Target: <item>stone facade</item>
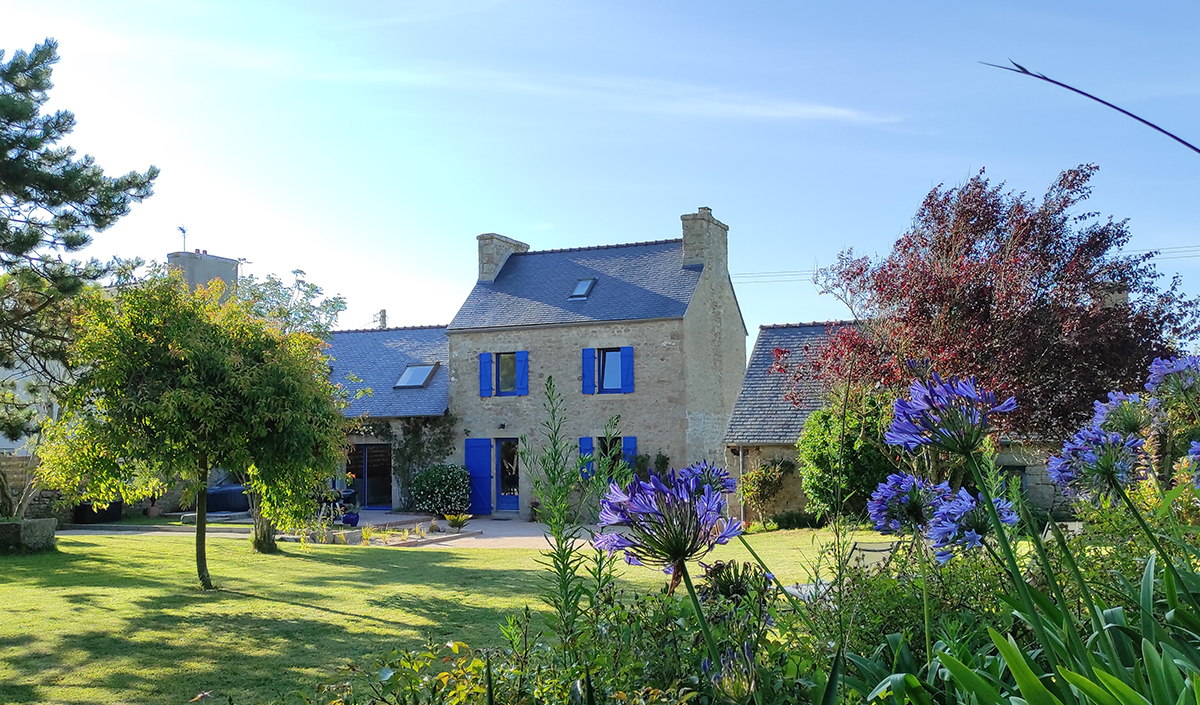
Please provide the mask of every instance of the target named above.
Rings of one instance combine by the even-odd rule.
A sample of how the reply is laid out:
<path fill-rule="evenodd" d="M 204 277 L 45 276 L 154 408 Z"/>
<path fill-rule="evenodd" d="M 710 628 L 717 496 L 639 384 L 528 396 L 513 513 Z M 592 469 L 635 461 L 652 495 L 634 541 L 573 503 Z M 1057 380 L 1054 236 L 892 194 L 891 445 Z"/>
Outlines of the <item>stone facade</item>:
<path fill-rule="evenodd" d="M 782 459 L 797 463 L 797 452 L 795 447 L 790 445 L 763 445 L 759 446 L 726 446 L 724 460 L 730 474 L 740 481 L 742 474 L 762 464 Z M 782 512 L 804 510 L 807 501 L 797 471 L 792 471 L 784 475 L 780 491 L 767 505 L 763 514 L 766 518 Z M 737 498 L 730 503 L 730 515 L 737 515 L 745 521 L 756 521 L 765 518 L 744 504 Z"/>
<path fill-rule="evenodd" d="M 701 274 L 682 318 L 637 319 L 449 330 L 450 410 L 459 418 L 453 463 L 464 464 L 466 438 L 512 439 L 527 438 L 533 449 L 542 445 L 546 378 L 552 376 L 564 402 L 564 434 L 573 447 L 581 437 L 602 437 L 607 419 L 620 414 L 620 435 L 637 437 L 637 454 L 653 457 L 659 452 L 666 454 L 676 468 L 702 460 L 720 462 L 724 455 L 722 437 L 745 371 L 745 328 L 729 276 L 727 261 L 727 226 L 713 218 L 710 209 L 704 208 L 683 217 L 682 267 L 695 267 Z M 581 350 L 633 347 L 634 392 L 618 394 L 583 394 Z M 480 396 L 479 354 L 526 350 L 528 354 L 528 396 Z M 529 249 L 524 244 L 488 233 L 479 237 L 479 281 L 494 281 L 508 255 Z M 527 467 L 520 467 L 520 514 L 527 517 L 532 484 Z"/>

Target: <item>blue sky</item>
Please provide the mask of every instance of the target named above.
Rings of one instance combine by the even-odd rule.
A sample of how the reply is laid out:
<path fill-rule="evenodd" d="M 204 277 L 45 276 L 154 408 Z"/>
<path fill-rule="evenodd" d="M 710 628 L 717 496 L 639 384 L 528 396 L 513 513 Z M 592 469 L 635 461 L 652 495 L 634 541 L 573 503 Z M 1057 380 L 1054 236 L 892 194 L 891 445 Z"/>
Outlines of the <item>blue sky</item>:
<path fill-rule="evenodd" d="M 1098 94 L 1200 143 L 1200 3 L 948 3 L 338 2 L 9 2 L 0 0 L 0 46 L 10 52 L 52 35 L 61 42 L 51 106 L 75 111 L 79 125 L 70 143 L 114 174 L 155 164 L 163 170 L 153 197 L 96 240 L 89 255 L 161 258 L 182 246 L 175 226 L 188 226 L 188 248 L 250 260 L 245 270 L 260 275 L 304 269 L 311 280 L 349 299 L 340 327 L 371 327 L 373 313 L 386 307 L 390 325 L 447 323 L 476 279 L 475 234 L 494 231 L 546 249 L 679 237 L 679 216 L 703 205 L 730 226 L 730 267 L 735 274 L 807 270 L 830 263 L 841 248 L 884 255 L 932 186 L 961 182 L 980 168 L 1017 190 L 1039 195 L 1061 170 L 1089 161 L 1100 165 L 1088 210 L 1131 220 L 1132 250 L 1200 245 L 1200 156 L 1108 109 L 1049 85 L 979 65 L 1010 59 Z M 844 311 L 799 274 L 774 283 L 736 283 L 751 337 L 759 324 L 838 318 Z M 1200 256 L 1161 261 L 1162 272 L 1182 275 L 1186 292 L 1200 294 Z"/>

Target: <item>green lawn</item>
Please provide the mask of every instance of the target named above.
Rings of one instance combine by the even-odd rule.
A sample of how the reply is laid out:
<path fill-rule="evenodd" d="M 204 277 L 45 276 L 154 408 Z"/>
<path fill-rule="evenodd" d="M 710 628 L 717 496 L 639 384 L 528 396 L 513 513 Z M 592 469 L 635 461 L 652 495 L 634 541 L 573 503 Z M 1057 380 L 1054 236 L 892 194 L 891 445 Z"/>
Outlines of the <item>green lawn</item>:
<path fill-rule="evenodd" d="M 545 610 L 536 599 L 537 551 L 521 549 L 399 549 L 334 546 L 287 547 L 281 556 L 251 554 L 246 539 L 209 540 L 209 565 L 219 589 L 209 592 L 197 590 L 190 535 L 120 536 L 61 536 L 57 553 L 0 559 L 0 703 L 183 703 L 202 691 L 211 691 L 222 703 L 229 694 L 237 704 L 272 699 L 299 687 L 308 690 L 340 664 L 399 645 L 415 646 L 426 634 L 439 641 L 457 639 L 478 647 L 499 644 L 498 623 L 530 604 L 541 624 Z M 801 530 L 752 536 L 752 544 L 783 582 L 804 580 L 803 568 L 826 533 Z M 647 568 L 628 568 L 623 577 L 633 587 L 649 590 L 663 585 L 662 574 Z M 709 559 L 748 559 L 744 548 L 736 544 L 716 550 Z"/>

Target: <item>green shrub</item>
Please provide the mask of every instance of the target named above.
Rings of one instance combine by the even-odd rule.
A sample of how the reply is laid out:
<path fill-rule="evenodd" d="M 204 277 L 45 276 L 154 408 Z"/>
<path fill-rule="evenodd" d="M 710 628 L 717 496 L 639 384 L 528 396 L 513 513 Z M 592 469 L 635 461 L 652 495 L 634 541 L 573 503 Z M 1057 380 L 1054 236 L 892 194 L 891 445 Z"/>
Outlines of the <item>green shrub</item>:
<path fill-rule="evenodd" d="M 822 516 L 801 510 L 791 510 L 772 515 L 770 519 L 778 528 L 787 530 L 791 529 L 818 528 L 824 526 L 825 522 Z"/>
<path fill-rule="evenodd" d="M 466 467 L 446 464 L 433 466 L 417 473 L 413 476 L 410 487 L 412 505 L 417 511 L 440 515 L 465 513 L 469 509 L 470 503 L 471 479 Z"/>
<path fill-rule="evenodd" d="M 738 483 L 738 496 L 761 517 L 766 506 L 778 493 L 781 489 L 787 463 L 794 469 L 794 464 L 782 459 L 775 459 L 761 464 L 743 473 Z"/>
<path fill-rule="evenodd" d="M 810 512 L 827 516 L 835 510 L 840 492 L 842 512 L 852 516 L 862 516 L 872 492 L 896 467 L 887 456 L 883 436 L 892 421 L 891 401 L 881 396 L 867 393 L 852 393 L 846 411 L 844 425 L 841 401 L 814 412 L 808 417 L 797 445 L 800 464 L 798 472 Z M 844 447 L 844 479 L 839 457 Z M 830 396 L 835 399 L 842 398 L 839 393 Z"/>
<path fill-rule="evenodd" d="M 667 455 L 660 451 L 655 456 L 653 463 L 656 473 L 661 476 L 666 474 L 670 470 L 671 464 L 670 458 Z"/>

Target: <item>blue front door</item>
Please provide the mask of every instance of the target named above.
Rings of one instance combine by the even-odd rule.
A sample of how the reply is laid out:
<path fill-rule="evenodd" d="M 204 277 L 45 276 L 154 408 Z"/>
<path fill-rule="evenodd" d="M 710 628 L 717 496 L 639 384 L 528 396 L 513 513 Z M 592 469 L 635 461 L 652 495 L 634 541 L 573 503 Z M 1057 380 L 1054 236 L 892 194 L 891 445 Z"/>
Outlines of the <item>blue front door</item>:
<path fill-rule="evenodd" d="M 496 439 L 496 508 L 500 511 L 519 511 L 520 498 L 518 439 Z"/>
<path fill-rule="evenodd" d="M 492 441 L 488 439 L 467 438 L 465 444 L 465 463 L 470 475 L 471 483 L 471 494 L 470 513 L 477 515 L 487 515 L 492 513 Z"/>

